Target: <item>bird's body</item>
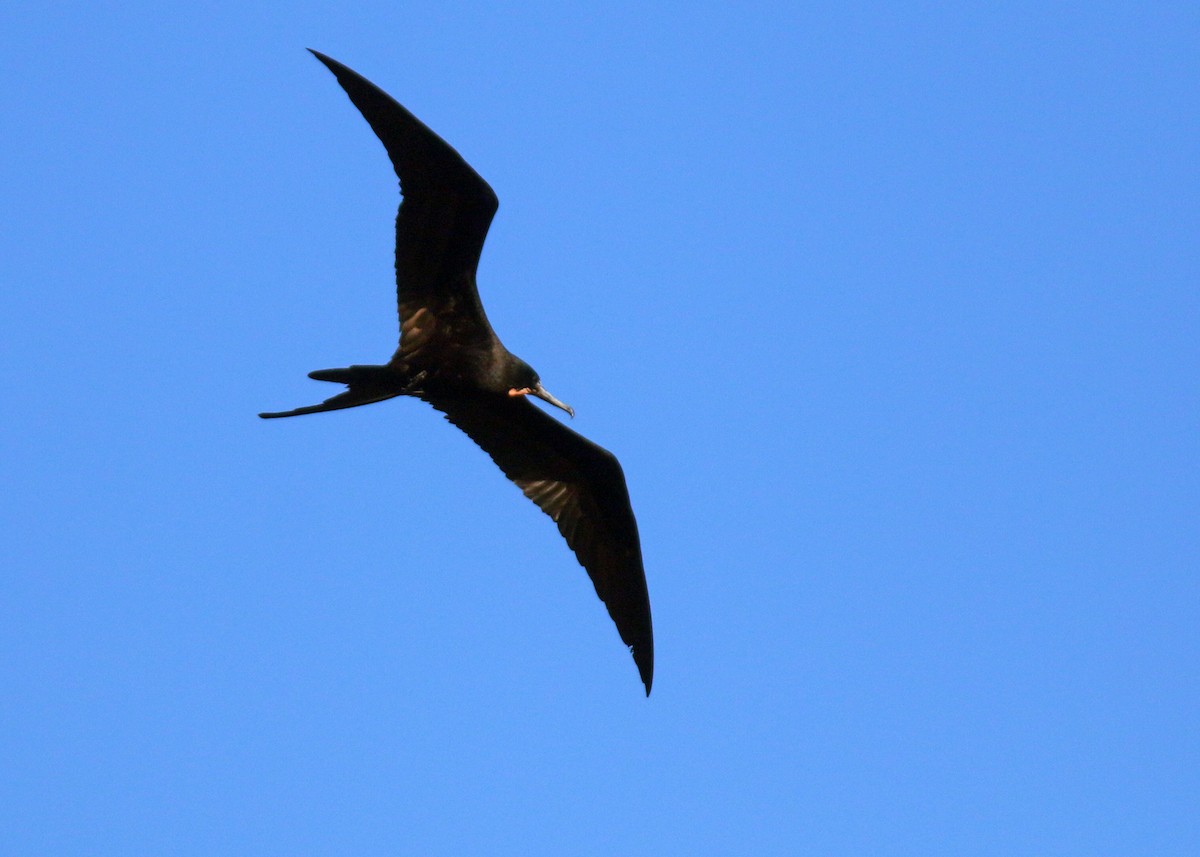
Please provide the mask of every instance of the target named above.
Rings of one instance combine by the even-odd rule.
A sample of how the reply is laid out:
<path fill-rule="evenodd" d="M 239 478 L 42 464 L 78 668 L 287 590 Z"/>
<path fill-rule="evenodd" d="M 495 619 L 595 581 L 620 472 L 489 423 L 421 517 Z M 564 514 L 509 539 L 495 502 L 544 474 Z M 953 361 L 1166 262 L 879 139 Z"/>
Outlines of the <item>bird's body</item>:
<path fill-rule="evenodd" d="M 447 144 L 379 88 L 341 64 L 313 50 L 314 55 L 330 69 L 384 145 L 400 180 L 403 199 L 396 219 L 396 274 L 401 336 L 398 349 L 386 365 L 361 365 L 311 372 L 313 379 L 346 384 L 348 389 L 322 403 L 285 412 L 259 414 L 268 419 L 353 407 L 405 395 L 428 402 L 480 446 L 518 487 L 557 523 L 560 531 L 588 573 L 634 659 L 649 695 L 653 671 L 652 625 L 638 533 L 621 467 L 614 456 L 563 425 L 527 400 L 535 395 L 573 415 L 573 410 L 546 391 L 533 369 L 506 349 L 490 326 L 478 294 L 475 276 L 480 253 L 498 201 L 489 185 Z"/>

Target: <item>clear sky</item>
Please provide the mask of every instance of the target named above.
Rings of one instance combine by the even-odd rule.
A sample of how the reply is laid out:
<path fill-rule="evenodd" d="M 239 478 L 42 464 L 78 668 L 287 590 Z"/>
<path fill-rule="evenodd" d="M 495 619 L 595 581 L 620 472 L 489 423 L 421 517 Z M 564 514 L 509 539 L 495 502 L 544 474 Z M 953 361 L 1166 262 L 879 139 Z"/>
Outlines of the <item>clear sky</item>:
<path fill-rule="evenodd" d="M 9 3 L 1 11 L 0 397 L 0 852 L 16 855 L 732 855 L 1200 855 L 1200 6 L 1191 3 L 670 3 Z M 621 457 L 640 524 L 657 637 L 657 678 L 649 700 L 592 587 L 551 525 L 462 434 L 414 400 L 268 423 L 254 414 L 317 402 L 332 389 L 304 377 L 312 369 L 385 361 L 396 344 L 391 233 L 398 189 L 382 147 L 308 46 L 327 52 L 378 83 L 457 147 L 502 200 L 480 267 L 481 294 L 500 336 L 579 414 L 572 426 Z"/>

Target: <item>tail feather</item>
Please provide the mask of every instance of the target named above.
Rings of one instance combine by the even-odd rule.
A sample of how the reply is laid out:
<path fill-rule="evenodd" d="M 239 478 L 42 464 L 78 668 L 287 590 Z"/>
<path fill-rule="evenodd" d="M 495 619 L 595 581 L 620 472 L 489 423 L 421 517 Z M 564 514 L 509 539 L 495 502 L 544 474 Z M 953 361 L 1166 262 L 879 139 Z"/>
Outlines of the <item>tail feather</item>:
<path fill-rule="evenodd" d="M 393 371 L 384 366 L 356 365 L 347 368 L 318 370 L 309 373 L 309 377 L 318 380 L 345 384 L 350 388 L 318 404 L 283 412 L 259 413 L 260 418 L 279 418 L 349 408 L 385 400 L 405 393 L 404 381 Z"/>
<path fill-rule="evenodd" d="M 360 371 L 363 367 L 354 366 L 346 368 L 315 370 L 307 374 L 310 379 L 347 384 L 348 386 L 353 385 L 357 382 L 361 384 L 365 379 L 366 374 Z"/>

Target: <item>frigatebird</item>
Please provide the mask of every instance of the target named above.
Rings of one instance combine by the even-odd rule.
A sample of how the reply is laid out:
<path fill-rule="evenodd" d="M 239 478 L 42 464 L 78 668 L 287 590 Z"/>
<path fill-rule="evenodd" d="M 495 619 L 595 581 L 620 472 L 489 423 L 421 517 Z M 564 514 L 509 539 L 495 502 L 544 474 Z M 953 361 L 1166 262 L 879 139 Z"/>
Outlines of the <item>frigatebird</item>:
<path fill-rule="evenodd" d="M 396 221 L 395 263 L 400 325 L 399 347 L 385 365 L 358 365 L 310 372 L 310 379 L 346 384 L 347 389 L 319 404 L 282 412 L 258 414 L 264 418 L 278 418 L 354 407 L 405 395 L 427 402 L 468 435 L 533 502 L 552 519 L 588 575 L 634 659 L 648 697 L 653 679 L 653 642 L 651 614 L 638 533 L 623 471 L 616 457 L 530 403 L 532 395 L 574 416 L 574 410 L 546 391 L 536 371 L 505 348 L 487 320 L 477 289 L 476 272 L 484 240 L 499 203 L 493 190 L 452 147 L 377 86 L 344 65 L 316 51 L 311 51 L 332 73 L 383 144 L 399 179 L 402 198 Z"/>

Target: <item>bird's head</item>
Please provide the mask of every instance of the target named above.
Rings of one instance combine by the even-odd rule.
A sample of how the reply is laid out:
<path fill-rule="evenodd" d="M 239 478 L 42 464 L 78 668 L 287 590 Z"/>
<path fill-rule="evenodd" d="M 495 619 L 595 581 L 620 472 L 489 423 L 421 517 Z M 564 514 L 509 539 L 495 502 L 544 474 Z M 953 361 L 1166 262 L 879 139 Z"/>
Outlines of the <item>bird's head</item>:
<path fill-rule="evenodd" d="M 513 397 L 530 395 L 535 396 L 565 411 L 573 418 L 574 414 L 573 408 L 559 400 L 546 390 L 542 384 L 538 375 L 528 364 L 518 360 L 509 375 L 508 382 L 508 396 Z"/>

